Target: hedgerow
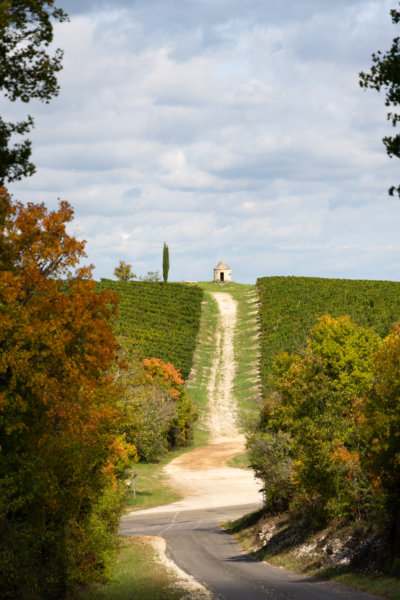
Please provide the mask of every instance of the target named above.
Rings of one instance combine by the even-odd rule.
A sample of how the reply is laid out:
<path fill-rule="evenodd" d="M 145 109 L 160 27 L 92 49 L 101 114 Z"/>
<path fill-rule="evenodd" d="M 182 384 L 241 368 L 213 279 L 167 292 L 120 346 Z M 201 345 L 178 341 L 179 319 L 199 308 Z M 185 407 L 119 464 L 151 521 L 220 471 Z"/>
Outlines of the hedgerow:
<path fill-rule="evenodd" d="M 177 283 L 137 282 L 125 282 L 102 279 L 97 285 L 98 291 L 105 290 L 110 290 L 116 293 L 119 299 L 118 312 L 118 317 L 114 320 L 113 327 L 115 333 L 127 354 L 135 354 L 139 359 L 155 357 L 172 364 L 181 372 L 183 379 L 187 378 L 191 369 L 200 321 L 201 305 L 203 293 L 199 287 Z"/>

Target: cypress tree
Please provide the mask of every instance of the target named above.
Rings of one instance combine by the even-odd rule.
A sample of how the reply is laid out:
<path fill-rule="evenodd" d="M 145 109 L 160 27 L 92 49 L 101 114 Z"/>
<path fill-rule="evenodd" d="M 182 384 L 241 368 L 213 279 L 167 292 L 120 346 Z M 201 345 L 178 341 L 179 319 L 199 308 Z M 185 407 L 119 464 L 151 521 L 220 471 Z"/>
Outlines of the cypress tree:
<path fill-rule="evenodd" d="M 164 241 L 163 254 L 163 280 L 165 284 L 168 280 L 169 264 L 169 250 L 168 246 Z"/>

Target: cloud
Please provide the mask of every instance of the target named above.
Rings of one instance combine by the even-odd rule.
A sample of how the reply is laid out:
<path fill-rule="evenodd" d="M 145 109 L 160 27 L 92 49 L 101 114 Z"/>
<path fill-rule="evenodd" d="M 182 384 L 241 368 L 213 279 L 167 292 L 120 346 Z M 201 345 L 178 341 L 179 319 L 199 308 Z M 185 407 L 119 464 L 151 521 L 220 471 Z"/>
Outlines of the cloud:
<path fill-rule="evenodd" d="M 44 201 L 54 207 L 59 196 L 75 206 L 76 226 L 87 243 L 88 260 L 96 265 L 96 276 L 110 276 L 119 259 L 127 261 L 137 273 L 160 268 L 163 241 L 171 248 L 171 279 L 210 279 L 214 265 L 223 257 L 232 267 L 235 281 L 251 281 L 264 274 L 307 274 L 345 277 L 400 278 L 398 250 L 399 205 L 385 193 L 389 186 L 398 183 L 398 166 L 386 156 L 380 139 L 388 132 L 383 96 L 370 91 L 365 93 L 358 87 L 358 72 L 369 67 L 371 52 L 388 47 L 396 30 L 390 23 L 388 0 L 338 0 L 334 3 L 300 0 L 284 5 L 279 0 L 146 0 L 102 2 L 69 0 L 70 23 L 55 26 L 56 45 L 65 49 L 60 96 L 48 105 L 31 104 L 37 126 L 32 137 L 37 175 L 11 187 L 16 196 L 25 201 Z M 2 113 L 16 119 L 28 108 L 1 101 Z"/>

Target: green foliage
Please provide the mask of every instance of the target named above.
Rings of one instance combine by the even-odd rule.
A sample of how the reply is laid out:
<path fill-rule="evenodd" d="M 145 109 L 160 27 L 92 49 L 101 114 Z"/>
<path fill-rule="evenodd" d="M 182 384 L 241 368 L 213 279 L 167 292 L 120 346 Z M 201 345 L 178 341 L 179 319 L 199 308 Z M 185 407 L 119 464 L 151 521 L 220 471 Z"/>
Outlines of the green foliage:
<path fill-rule="evenodd" d="M 383 87 L 386 91 L 385 106 L 389 107 L 392 106 L 396 108 L 400 103 L 400 37 L 394 37 L 390 50 L 383 54 L 380 50 L 372 54 L 372 66 L 369 73 L 360 72 L 359 77 L 359 83 L 362 88 L 368 88 L 376 90 L 380 92 Z M 383 140 L 387 153 L 391 157 L 400 157 L 400 134 L 393 136 L 385 136 Z M 387 119 L 395 128 L 400 119 L 400 114 L 397 112 L 387 112 Z M 400 10 L 392 9 L 391 12 L 392 23 L 396 24 L 400 22 Z M 400 195 L 400 186 L 396 188 L 393 185 L 389 190 L 389 194 L 393 195 L 396 190 L 396 195 Z"/>
<path fill-rule="evenodd" d="M 249 457 L 250 465 L 253 469 L 257 478 L 263 482 L 264 502 L 267 509 L 274 513 L 283 511 L 288 508 L 294 492 L 294 486 L 292 480 L 292 469 L 293 460 L 292 441 L 289 433 L 280 431 L 266 430 L 259 427 L 249 435 L 247 441 L 247 449 L 249 453 Z"/>
<path fill-rule="evenodd" d="M 165 284 L 168 280 L 169 266 L 169 249 L 166 243 L 164 241 L 163 252 L 163 280 Z"/>
<path fill-rule="evenodd" d="M 175 403 L 176 411 L 170 423 L 167 433 L 168 444 L 169 448 L 173 448 L 187 445 L 192 439 L 194 421 L 197 417 L 196 410 L 191 400 L 188 396 L 181 374 L 171 363 L 167 363 L 157 358 L 143 359 L 143 364 L 146 374 L 146 381 L 147 385 L 157 385 L 166 392 Z"/>
<path fill-rule="evenodd" d="M 303 516 L 310 515 L 315 519 L 322 519 L 349 514 L 358 516 L 369 507 L 368 503 L 372 493 L 372 487 L 361 467 L 360 454 L 365 446 L 365 439 L 360 429 L 359 399 L 369 392 L 373 385 L 372 366 L 373 355 L 382 343 L 378 335 L 372 330 L 357 326 L 347 317 L 332 318 L 328 315 L 322 317 L 311 331 L 307 347 L 299 354 L 279 353 L 274 361 L 270 382 L 274 391 L 268 396 L 256 430 L 250 435 L 248 443 L 253 466 L 264 481 L 270 510 L 293 501 Z M 268 487 L 272 484 L 271 498 L 268 497 Z M 269 464 L 273 464 L 272 475 L 268 472 Z M 270 477 L 278 477 L 278 487 L 274 481 Z M 263 474 L 262 469 L 263 454 L 265 463 Z"/>
<path fill-rule="evenodd" d="M 61 22 L 66 20 L 67 16 L 62 10 L 55 7 L 52 0 L 13 0 L 12 2 L 2 1 L 0 7 L 0 88 L 11 101 L 20 100 L 26 104 L 32 99 L 38 99 L 47 103 L 52 97 L 57 95 L 59 90 L 55 73 L 61 70 L 62 51 L 57 49 L 52 57 L 47 51 L 53 39 L 53 30 L 52 19 Z M 36 171 L 34 165 L 30 162 L 31 144 L 29 140 L 24 140 L 10 148 L 10 142 L 13 135 L 24 135 L 29 132 L 33 125 L 33 120 L 29 115 L 26 120 L 16 123 L 8 123 L 0 118 L 0 186 L 6 181 L 15 181 Z"/>
<path fill-rule="evenodd" d="M 120 281 L 127 282 L 138 277 L 133 273 L 131 269 L 131 265 L 126 263 L 125 262 L 125 261 L 120 260 L 118 266 L 114 268 L 114 276 Z"/>
<path fill-rule="evenodd" d="M 393 323 L 400 318 L 400 282 L 310 278 L 309 277 L 265 277 L 257 280 L 260 304 L 260 321 L 262 333 L 261 342 L 261 372 L 264 390 L 268 387 L 269 376 L 274 356 L 281 351 L 296 352 L 305 347 L 309 330 L 313 327 L 318 318 L 327 313 L 335 317 L 348 315 L 360 326 L 373 328 L 382 338 L 388 334 Z"/>
<path fill-rule="evenodd" d="M 400 554 L 400 326 L 398 322 L 384 341 L 375 358 L 373 369 L 374 377 L 374 384 L 366 398 L 363 407 L 364 418 L 363 427 L 368 449 L 364 458 L 366 467 L 372 478 L 376 494 L 382 497 L 385 503 L 390 525 L 390 541 L 396 551 Z"/>
<path fill-rule="evenodd" d="M 192 365 L 197 335 L 199 329 L 201 310 L 201 304 L 203 293 L 199 287 L 175 283 L 171 283 L 166 286 L 161 283 L 137 282 L 126 283 L 103 279 L 97 285 L 98 291 L 105 290 L 111 290 L 119 296 L 118 316 L 113 325 L 115 333 L 118 337 L 128 356 L 133 354 L 139 358 L 157 357 L 166 362 L 171 362 L 181 373 L 184 380 L 188 377 Z"/>
<path fill-rule="evenodd" d="M 193 426 L 197 414 L 193 403 L 188 395 L 179 371 L 174 368 L 172 364 L 163 362 L 159 358 L 145 359 L 141 363 L 131 360 L 129 370 L 124 370 L 119 373 L 119 383 L 123 388 L 124 422 L 123 429 L 127 442 L 134 445 L 140 459 L 146 461 L 156 461 L 169 450 L 186 445 L 192 440 Z"/>
<path fill-rule="evenodd" d="M 172 398 L 164 391 L 157 386 L 146 387 L 142 386 L 128 386 L 124 401 L 126 412 L 126 421 L 124 427 L 127 441 L 135 445 L 140 460 L 149 461 L 157 461 L 168 449 L 168 432 L 176 413 L 176 407 Z"/>
<path fill-rule="evenodd" d="M 159 282 L 161 278 L 160 277 L 159 271 L 158 270 L 156 271 L 148 271 L 146 275 L 140 276 L 139 279 L 140 281 L 155 282 Z"/>
<path fill-rule="evenodd" d="M 58 210 L 49 212 L 44 205 L 16 203 L 0 188 L 0 383 L 0 597 L 5 599 L 34 600 L 59 599 L 67 588 L 80 581 L 92 581 L 105 573 L 108 550 L 116 533 L 116 516 L 119 512 L 118 481 L 126 464 L 127 448 L 119 433 L 122 412 L 120 408 L 120 390 L 110 373 L 114 366 L 118 345 L 109 322 L 116 311 L 116 297 L 107 291 L 97 295 L 90 268 L 74 269 L 84 255 L 84 244 L 67 234 L 66 227 L 73 217 L 73 211 L 67 203 L 61 202 Z"/>
<path fill-rule="evenodd" d="M 81 522 L 76 520 L 68 524 L 65 549 L 66 565 L 66 577 L 68 581 L 74 582 L 75 586 L 95 582 L 105 582 L 110 578 L 112 564 L 118 547 L 118 539 L 116 534 L 124 504 L 125 494 L 121 487 L 108 487 L 93 503 L 92 508 Z"/>

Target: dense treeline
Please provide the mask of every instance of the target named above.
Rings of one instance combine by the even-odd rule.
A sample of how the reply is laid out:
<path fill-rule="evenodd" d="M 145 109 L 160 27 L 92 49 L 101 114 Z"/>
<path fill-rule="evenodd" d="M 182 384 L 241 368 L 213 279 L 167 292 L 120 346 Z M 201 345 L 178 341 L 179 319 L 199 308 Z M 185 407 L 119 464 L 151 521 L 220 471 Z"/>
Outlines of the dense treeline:
<path fill-rule="evenodd" d="M 181 372 L 183 379 L 187 378 L 190 372 L 200 323 L 201 305 L 203 292 L 199 287 L 177 283 L 137 282 L 126 282 L 103 279 L 97 284 L 98 291 L 107 290 L 115 292 L 119 298 L 118 317 L 113 324 L 114 331 L 128 355 L 134 354 L 140 358 L 156 357 L 172 364 Z"/>
<path fill-rule="evenodd" d="M 333 318 L 325 314 L 311 330 L 306 347 L 299 353 L 280 353 L 274 358 L 269 388 L 258 424 L 247 439 L 253 468 L 264 483 L 266 508 L 275 513 L 289 509 L 303 520 L 317 524 L 339 517 L 378 524 L 385 535 L 391 551 L 400 552 L 400 327 L 397 323 L 386 338 L 382 339 L 372 329 L 358 326 L 348 317 Z"/>
<path fill-rule="evenodd" d="M 122 432 L 124 421 L 121 389 L 111 372 L 117 368 L 116 359 L 118 346 L 110 324 L 118 300 L 110 291 L 96 292 L 89 268 L 75 269 L 84 254 L 84 244 L 66 234 L 66 224 L 72 220 L 73 210 L 63 201 L 58 211 L 48 212 L 44 205 L 23 204 L 11 200 L 4 188 L 0 188 L 0 598 L 39 600 L 61 598 L 70 586 L 105 578 L 113 551 L 122 501 L 122 491 L 119 482 L 130 459 L 136 458 L 135 450 L 125 442 Z"/>
<path fill-rule="evenodd" d="M 400 296 L 400 284 L 386 282 L 361 282 L 299 278 L 265 278 L 259 281 L 264 360 L 264 404 L 257 422 L 248 436 L 248 448 L 252 466 L 264 485 L 266 509 L 273 513 L 289 510 L 294 518 L 312 525 L 324 524 L 336 518 L 374 524 L 387 545 L 382 557 L 400 553 L 400 326 L 389 322 L 395 320 Z M 329 307 L 334 307 L 336 314 L 350 313 L 355 317 L 323 314 Z M 305 333 L 306 323 L 315 319 L 309 332 Z M 288 328 L 293 318 L 293 332 Z M 266 358 L 267 347 L 272 354 Z"/>
<path fill-rule="evenodd" d="M 268 377 L 274 355 L 281 351 L 294 352 L 304 347 L 309 332 L 319 317 L 327 313 L 334 317 L 349 315 L 359 326 L 372 327 L 381 337 L 388 334 L 394 322 L 400 319 L 400 283 L 387 281 L 350 280 L 342 279 L 330 279 L 307 277 L 265 277 L 257 279 L 257 285 L 260 302 L 260 316 L 262 333 L 261 344 L 261 373 L 264 386 L 268 385 Z"/>

